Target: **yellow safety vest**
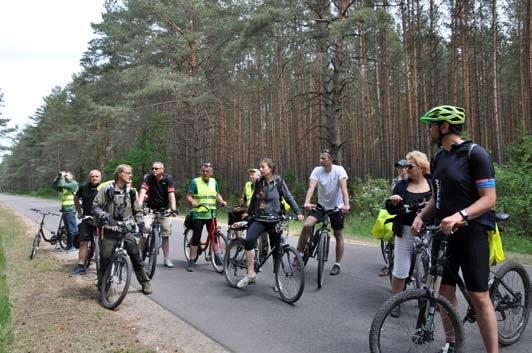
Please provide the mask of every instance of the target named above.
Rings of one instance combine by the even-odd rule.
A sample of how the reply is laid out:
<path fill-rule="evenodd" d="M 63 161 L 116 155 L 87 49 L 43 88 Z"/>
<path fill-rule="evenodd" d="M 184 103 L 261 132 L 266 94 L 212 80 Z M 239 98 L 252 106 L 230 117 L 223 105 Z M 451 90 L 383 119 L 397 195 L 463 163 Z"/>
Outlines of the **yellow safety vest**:
<path fill-rule="evenodd" d="M 254 189 L 253 187 L 253 183 L 251 181 L 247 181 L 245 185 L 244 192 L 246 199 L 246 205 L 249 206 L 250 204 Z"/>
<path fill-rule="evenodd" d="M 196 183 L 197 189 L 197 194 L 194 194 L 193 196 L 196 202 L 200 205 L 204 205 L 205 207 L 194 208 L 192 211 L 198 213 L 205 213 L 211 210 L 216 209 L 216 201 L 217 195 L 216 186 L 216 182 L 214 178 L 209 178 L 208 182 L 206 182 L 200 177 L 194 179 Z"/>
<path fill-rule="evenodd" d="M 74 204 L 74 193 L 64 188 L 61 194 L 61 203 L 63 207 L 66 206 L 73 206 Z"/>

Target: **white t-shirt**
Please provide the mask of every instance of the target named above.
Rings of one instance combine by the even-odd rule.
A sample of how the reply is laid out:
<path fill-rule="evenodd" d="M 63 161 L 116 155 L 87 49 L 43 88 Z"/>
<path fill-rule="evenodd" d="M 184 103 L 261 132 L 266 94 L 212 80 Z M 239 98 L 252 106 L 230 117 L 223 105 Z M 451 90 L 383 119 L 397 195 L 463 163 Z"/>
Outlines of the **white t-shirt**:
<path fill-rule="evenodd" d="M 325 168 L 321 166 L 314 168 L 309 178 L 311 180 L 316 180 L 318 184 L 318 203 L 326 209 L 331 209 L 335 207 L 340 208 L 344 206 L 343 198 L 342 194 L 340 181 L 343 179 L 349 179 L 345 170 L 342 166 L 332 164 L 331 172 L 326 172 Z"/>

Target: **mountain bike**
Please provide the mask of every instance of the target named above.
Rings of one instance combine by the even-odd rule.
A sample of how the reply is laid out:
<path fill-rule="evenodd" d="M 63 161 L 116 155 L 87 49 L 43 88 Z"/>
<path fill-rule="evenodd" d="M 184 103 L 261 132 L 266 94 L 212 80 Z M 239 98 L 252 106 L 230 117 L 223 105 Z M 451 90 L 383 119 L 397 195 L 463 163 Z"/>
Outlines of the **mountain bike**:
<path fill-rule="evenodd" d="M 157 259 L 160 249 L 162 245 L 161 230 L 161 218 L 168 217 L 174 213 L 170 210 L 161 211 L 155 210 L 145 210 L 145 214 L 149 213 L 153 213 L 154 217 L 148 237 L 144 242 L 144 246 L 141 252 L 141 257 L 144 263 L 144 269 L 149 278 L 152 279 L 154 275 L 156 267 Z"/>
<path fill-rule="evenodd" d="M 59 246 L 64 249 L 66 248 L 66 231 L 62 223 L 62 216 L 56 213 L 51 212 L 47 212 L 32 208 L 31 211 L 38 213 L 42 216 L 40 224 L 39 229 L 34 237 L 30 258 L 31 260 L 35 257 L 37 249 L 39 248 L 41 240 L 43 240 L 58 248 Z M 46 216 L 49 215 L 60 217 L 60 221 L 59 226 L 57 232 L 50 232 L 52 236 L 48 237 L 46 236 L 44 230 L 44 221 Z"/>
<path fill-rule="evenodd" d="M 185 258 L 187 262 L 191 260 L 196 262 L 199 256 L 203 252 L 205 255 L 205 259 L 208 263 L 210 261 L 215 271 L 222 274 L 224 270 L 223 261 L 227 246 L 227 240 L 225 236 L 221 231 L 221 227 L 217 225 L 216 214 L 216 209 L 207 209 L 206 205 L 201 204 L 196 208 L 203 208 L 211 213 L 211 217 L 206 240 L 204 242 L 200 241 L 197 252 L 196 257 L 191 259 L 190 252 L 190 245 L 193 235 L 193 229 L 189 227 L 185 228 L 184 233 L 184 240 L 183 245 Z"/>
<path fill-rule="evenodd" d="M 133 219 L 128 221 L 121 221 L 117 222 L 118 230 L 120 237 L 110 261 L 104 272 L 100 289 L 100 301 L 103 307 L 109 309 L 113 309 L 119 306 L 126 296 L 130 286 L 132 267 L 126 250 L 124 247 L 125 238 L 127 234 L 131 234 L 136 232 L 136 225 Z"/>
<path fill-rule="evenodd" d="M 308 261 L 311 257 L 316 258 L 318 263 L 317 274 L 317 280 L 318 288 L 322 288 L 323 284 L 324 276 L 323 277 L 324 272 L 325 262 L 327 261 L 329 252 L 330 236 L 329 231 L 330 215 L 340 211 L 340 209 L 336 207 L 332 209 L 326 210 L 321 207 L 312 207 L 311 210 L 323 213 L 323 219 L 317 223 L 321 223 L 320 227 L 314 231 L 315 226 L 313 226 L 304 248 L 303 257 L 303 261 L 306 267 Z"/>
<path fill-rule="evenodd" d="M 293 247 L 286 243 L 286 232 L 287 222 L 296 218 L 283 216 L 281 221 L 277 225 L 277 230 L 280 234 L 278 242 L 273 247 L 266 257 L 255 263 L 255 271 L 259 272 L 261 268 L 270 256 L 274 255 L 274 264 L 275 284 L 279 291 L 279 294 L 282 300 L 288 303 L 294 303 L 300 298 L 303 292 L 305 283 L 303 259 L 297 250 Z M 224 271 L 226 280 L 229 285 L 236 288 L 238 283 L 247 273 L 247 267 L 243 238 L 236 238 L 230 241 L 225 254 L 224 263 Z"/>
<path fill-rule="evenodd" d="M 446 264 L 446 257 L 448 236 L 443 234 L 437 226 L 426 226 L 424 232 L 432 234 L 433 240 L 438 246 L 434 248 L 432 263 L 436 265 L 431 267 L 426 287 L 422 289 L 411 289 L 396 295 L 385 302 L 372 321 L 369 338 L 370 344 L 370 351 L 374 353 L 415 351 L 420 352 L 433 352 L 445 345 L 449 338 L 455 339 L 455 353 L 463 352 L 464 338 L 463 323 L 467 321 L 472 323 L 476 321 L 476 316 L 462 279 L 458 275 L 455 279 L 458 287 L 464 296 L 468 303 L 467 313 L 462 320 L 447 299 L 439 294 L 441 280 Z M 491 271 L 489 286 L 489 292 L 497 318 L 499 343 L 503 345 L 510 345 L 519 340 L 526 327 L 529 316 L 530 281 L 526 271 L 519 263 L 507 261 L 495 271 Z M 402 305 L 401 316 L 397 318 L 390 317 L 390 312 L 398 305 Z M 442 316 L 448 323 L 446 332 L 441 320 Z"/>

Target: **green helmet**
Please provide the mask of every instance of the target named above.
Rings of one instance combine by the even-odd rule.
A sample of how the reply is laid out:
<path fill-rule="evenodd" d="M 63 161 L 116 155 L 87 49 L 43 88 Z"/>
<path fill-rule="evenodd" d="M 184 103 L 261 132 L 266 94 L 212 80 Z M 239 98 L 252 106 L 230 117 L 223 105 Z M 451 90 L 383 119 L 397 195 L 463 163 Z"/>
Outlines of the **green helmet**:
<path fill-rule="evenodd" d="M 452 125 L 457 125 L 464 124 L 465 120 L 465 111 L 463 108 L 447 105 L 438 106 L 431 109 L 423 115 L 420 119 L 423 123 L 440 122 L 447 122 Z"/>

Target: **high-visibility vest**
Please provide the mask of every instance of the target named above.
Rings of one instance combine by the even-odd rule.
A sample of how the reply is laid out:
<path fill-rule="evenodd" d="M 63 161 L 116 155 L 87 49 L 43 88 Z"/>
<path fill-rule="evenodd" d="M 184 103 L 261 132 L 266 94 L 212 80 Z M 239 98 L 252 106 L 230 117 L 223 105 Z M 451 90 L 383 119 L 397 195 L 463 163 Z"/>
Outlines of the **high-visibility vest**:
<path fill-rule="evenodd" d="M 63 207 L 66 206 L 73 206 L 74 204 L 74 193 L 64 188 L 63 189 L 61 196 L 61 203 Z"/>
<path fill-rule="evenodd" d="M 247 181 L 245 185 L 244 192 L 246 199 L 246 205 L 249 206 L 250 204 L 254 189 L 253 184 L 251 181 Z"/>
<path fill-rule="evenodd" d="M 217 195 L 216 186 L 216 182 L 214 178 L 209 178 L 208 182 L 206 182 L 200 177 L 194 179 L 196 183 L 197 189 L 197 194 L 194 194 L 193 196 L 196 202 L 200 205 L 206 206 L 204 207 L 195 208 L 191 211 L 199 213 L 209 212 L 208 210 L 216 209 L 216 201 Z"/>

